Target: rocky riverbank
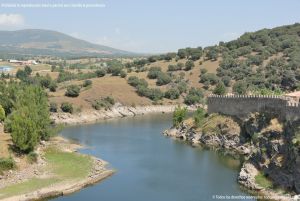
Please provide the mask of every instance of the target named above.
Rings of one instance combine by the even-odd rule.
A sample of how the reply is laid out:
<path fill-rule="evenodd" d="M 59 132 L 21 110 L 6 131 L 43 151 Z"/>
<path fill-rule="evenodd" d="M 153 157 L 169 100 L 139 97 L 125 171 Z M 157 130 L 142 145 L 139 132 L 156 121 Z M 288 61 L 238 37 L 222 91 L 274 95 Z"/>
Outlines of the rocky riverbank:
<path fill-rule="evenodd" d="M 245 162 L 242 167 L 238 178 L 239 183 L 249 189 L 255 191 L 255 194 L 261 195 L 267 200 L 271 198 L 274 200 L 293 200 L 299 197 L 300 191 L 300 165 L 299 138 L 298 134 L 299 122 L 282 122 L 272 115 L 266 114 L 252 114 L 246 119 L 237 119 L 227 116 L 213 114 L 208 117 L 200 128 L 194 125 L 192 119 L 184 121 L 179 127 L 166 130 L 164 135 L 185 140 L 195 145 L 203 145 L 225 150 L 234 154 L 239 154 L 244 156 Z"/>
<path fill-rule="evenodd" d="M 0 181 L 0 199 L 7 201 L 21 201 L 38 200 L 51 197 L 66 195 L 98 182 L 112 175 L 114 171 L 106 168 L 107 162 L 97 158 L 83 155 L 76 152 L 80 146 L 60 137 L 56 137 L 47 142 L 42 142 L 37 151 L 39 157 L 36 163 L 31 164 L 28 168 L 20 170 L 12 170 L 3 175 Z M 45 157 L 45 154 L 49 148 L 57 150 L 62 154 L 66 153 L 77 154 L 73 157 L 89 157 L 89 162 L 91 163 L 91 167 L 88 171 L 87 175 L 82 178 L 68 178 L 62 179 L 57 177 L 65 177 L 62 175 L 58 176 L 49 168 L 54 165 Z M 34 189 L 32 189 L 27 192 L 17 192 L 10 195 L 9 190 L 14 188 L 19 189 L 21 185 L 30 186 L 32 182 L 47 180 L 52 181 L 47 185 L 43 187 L 38 186 Z"/>
<path fill-rule="evenodd" d="M 51 117 L 56 124 L 65 124 L 70 125 L 90 123 L 94 123 L 101 120 L 116 118 L 129 117 L 133 117 L 133 116 L 149 114 L 156 113 L 172 113 L 176 107 L 176 105 L 160 105 L 138 106 L 134 107 L 128 106 L 124 106 L 120 104 L 115 104 L 113 107 L 107 110 L 95 110 L 85 111 L 78 113 L 74 114 L 66 113 L 53 113 L 52 112 Z M 195 107 L 188 107 L 189 110 L 194 110 L 197 108 Z"/>

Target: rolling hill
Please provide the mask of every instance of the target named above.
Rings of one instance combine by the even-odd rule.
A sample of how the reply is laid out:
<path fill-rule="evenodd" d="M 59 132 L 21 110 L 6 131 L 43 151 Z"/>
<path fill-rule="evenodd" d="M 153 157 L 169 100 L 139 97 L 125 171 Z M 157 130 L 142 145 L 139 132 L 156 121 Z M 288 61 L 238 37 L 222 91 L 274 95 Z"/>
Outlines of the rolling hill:
<path fill-rule="evenodd" d="M 13 55 L 18 56 L 35 56 L 44 55 L 64 57 L 98 56 L 97 57 L 115 56 L 129 55 L 134 54 L 126 51 L 120 50 L 105 46 L 91 43 L 83 40 L 78 39 L 62 33 L 55 31 L 36 29 L 24 29 L 26 30 L 10 31 L 0 31 L 0 54 L 4 56 L 9 56 Z"/>

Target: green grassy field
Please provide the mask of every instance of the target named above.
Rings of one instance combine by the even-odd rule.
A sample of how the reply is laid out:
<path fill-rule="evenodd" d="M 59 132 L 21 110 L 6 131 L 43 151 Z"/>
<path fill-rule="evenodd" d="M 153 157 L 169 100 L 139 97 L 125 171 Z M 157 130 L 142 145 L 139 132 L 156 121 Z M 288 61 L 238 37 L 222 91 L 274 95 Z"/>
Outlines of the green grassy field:
<path fill-rule="evenodd" d="M 4 188 L 0 189 L 0 199 L 6 198 L 12 196 L 18 195 L 30 192 L 49 186 L 63 182 L 78 180 L 82 179 L 88 176 L 89 172 L 91 171 L 92 165 L 92 160 L 89 156 L 85 156 L 75 153 L 64 152 L 57 150 L 53 148 L 49 148 L 45 153 L 45 157 L 48 164 L 47 166 L 47 170 L 54 174 L 52 177 L 40 179 L 41 178 L 34 178 L 27 181 L 16 184 L 11 185 Z"/>

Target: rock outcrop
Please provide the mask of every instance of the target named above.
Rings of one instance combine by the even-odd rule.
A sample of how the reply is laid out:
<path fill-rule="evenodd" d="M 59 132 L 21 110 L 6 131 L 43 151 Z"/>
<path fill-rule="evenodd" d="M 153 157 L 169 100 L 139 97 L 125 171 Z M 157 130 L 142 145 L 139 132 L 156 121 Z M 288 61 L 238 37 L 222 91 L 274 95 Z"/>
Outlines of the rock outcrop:
<path fill-rule="evenodd" d="M 238 178 L 238 182 L 249 189 L 257 191 L 263 194 L 275 196 L 279 194 L 274 191 L 258 184 L 255 178 L 258 173 L 265 176 L 272 183 L 273 187 L 282 189 L 294 195 L 300 194 L 300 121 L 281 121 L 275 114 L 260 113 L 256 113 L 248 115 L 248 118 L 242 120 L 227 116 L 214 114 L 209 116 L 201 127 L 197 128 L 188 121 L 183 122 L 178 128 L 172 128 L 164 132 L 165 135 L 186 140 L 194 144 L 202 144 L 211 147 L 217 147 L 235 153 L 241 154 L 245 156 L 245 162 L 242 167 Z M 290 195 L 280 195 L 277 200 L 288 200 L 293 198 Z"/>

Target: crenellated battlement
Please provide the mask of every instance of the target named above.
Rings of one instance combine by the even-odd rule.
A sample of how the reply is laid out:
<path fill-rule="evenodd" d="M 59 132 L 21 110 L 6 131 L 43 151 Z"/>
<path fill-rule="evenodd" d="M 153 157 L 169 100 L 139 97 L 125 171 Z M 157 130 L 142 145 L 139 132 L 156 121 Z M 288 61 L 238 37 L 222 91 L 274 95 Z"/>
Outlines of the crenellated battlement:
<path fill-rule="evenodd" d="M 241 118 L 245 117 L 249 114 L 254 112 L 258 112 L 269 111 L 274 113 L 278 113 L 281 117 L 291 119 L 300 119 L 300 104 L 296 101 L 289 97 L 284 96 L 268 95 L 209 95 L 207 100 L 208 104 L 208 113 L 220 113 L 233 116 L 241 117 Z"/>

